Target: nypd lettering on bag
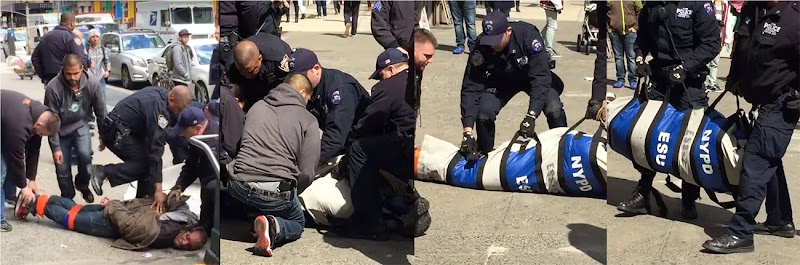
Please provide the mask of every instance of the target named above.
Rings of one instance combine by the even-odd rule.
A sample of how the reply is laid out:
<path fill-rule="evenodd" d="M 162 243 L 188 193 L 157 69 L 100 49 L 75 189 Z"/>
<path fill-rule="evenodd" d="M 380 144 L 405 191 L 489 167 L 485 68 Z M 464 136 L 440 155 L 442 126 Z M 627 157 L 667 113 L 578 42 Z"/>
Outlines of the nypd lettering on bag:
<path fill-rule="evenodd" d="M 604 189 L 601 187 L 599 178 L 603 178 L 600 172 L 594 172 L 592 166 L 592 161 L 593 157 L 590 153 L 593 144 L 592 137 L 585 135 L 576 139 L 574 134 L 570 134 L 563 136 L 567 138 L 564 142 L 564 159 L 562 168 L 564 172 L 562 181 L 566 189 L 567 194 L 588 196 L 590 197 L 606 195 Z"/>

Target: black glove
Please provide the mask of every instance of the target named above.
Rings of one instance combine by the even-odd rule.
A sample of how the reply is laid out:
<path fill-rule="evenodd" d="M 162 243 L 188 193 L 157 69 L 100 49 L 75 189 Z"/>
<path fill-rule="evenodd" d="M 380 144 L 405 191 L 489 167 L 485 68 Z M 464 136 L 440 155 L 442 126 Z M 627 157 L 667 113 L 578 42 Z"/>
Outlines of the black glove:
<path fill-rule="evenodd" d="M 463 133 L 463 136 L 460 150 L 465 157 L 466 157 L 468 161 L 476 161 L 480 159 L 480 154 L 477 149 L 477 143 L 471 132 L 469 131 Z"/>
<path fill-rule="evenodd" d="M 686 78 L 686 71 L 682 65 L 676 65 L 665 68 L 668 72 L 669 79 L 674 83 L 682 83 Z"/>
<path fill-rule="evenodd" d="M 589 119 L 598 120 L 599 120 L 604 117 L 598 115 L 603 105 L 603 101 L 589 100 L 586 111 L 585 118 Z"/>
<path fill-rule="evenodd" d="M 637 67 L 637 76 L 640 77 L 652 76 L 652 71 L 649 64 L 645 62 L 644 61 L 641 57 L 638 57 L 636 61 Z"/>
<path fill-rule="evenodd" d="M 531 112 L 529 112 L 521 122 L 519 132 L 521 136 L 528 138 L 532 138 L 535 134 L 535 119 L 536 119 L 535 115 Z"/>

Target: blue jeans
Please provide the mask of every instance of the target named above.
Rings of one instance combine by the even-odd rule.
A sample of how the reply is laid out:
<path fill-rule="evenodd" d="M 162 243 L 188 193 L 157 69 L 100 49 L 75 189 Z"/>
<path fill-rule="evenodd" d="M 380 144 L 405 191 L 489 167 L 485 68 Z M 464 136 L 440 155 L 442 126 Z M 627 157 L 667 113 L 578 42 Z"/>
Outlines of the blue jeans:
<path fill-rule="evenodd" d="M 105 215 L 104 210 L 104 206 L 96 204 L 86 205 L 75 215 L 73 223 L 73 231 L 98 237 L 109 238 L 116 238 L 117 234 L 115 229 L 111 222 Z M 73 207 L 77 205 L 73 200 L 57 196 L 50 196 L 44 208 L 44 213 L 47 218 L 63 226 L 68 229 L 69 212 Z M 37 199 L 42 199 L 40 195 Z"/>
<path fill-rule="evenodd" d="M 4 196 L 4 200 L 2 201 L 5 201 L 5 199 L 16 200 L 17 196 L 17 189 L 15 181 L 12 179 L 8 179 L 2 184 L 2 188 L 5 195 Z"/>
<path fill-rule="evenodd" d="M 462 22 L 466 24 L 467 44 L 468 47 L 472 48 L 476 39 L 475 21 L 476 13 L 476 4 L 475 0 L 468 0 L 466 1 L 449 1 L 449 3 L 455 29 L 457 47 L 464 48 L 465 36 L 464 27 L 462 27 Z"/>
<path fill-rule="evenodd" d="M 236 181 L 230 181 L 228 187 L 230 195 L 237 200 L 245 204 L 257 208 L 261 214 L 273 216 L 280 228 L 274 239 L 272 240 L 272 244 L 276 247 L 295 240 L 299 239 L 303 231 L 305 223 L 305 217 L 295 189 L 292 193 L 291 199 L 274 196 L 269 196 L 252 192 L 248 186 L 242 182 Z"/>
<path fill-rule="evenodd" d="M 316 1 L 317 16 L 327 16 L 327 2 L 325 1 Z"/>
<path fill-rule="evenodd" d="M 100 88 L 102 95 L 103 101 L 104 103 L 107 102 L 106 99 L 106 81 L 101 75 L 100 80 Z"/>
<path fill-rule="evenodd" d="M 5 155 L 1 153 L 0 154 L 0 183 L 5 187 L 2 189 L 0 189 L 0 202 L 4 203 L 5 202 L 6 192 L 7 192 L 5 188 L 7 171 L 6 166 L 5 159 Z M 3 205 L 3 209 L 1 210 L 0 211 L 0 220 L 5 221 L 5 205 Z"/>
<path fill-rule="evenodd" d="M 637 35 L 636 33 L 629 33 L 626 35 L 618 35 L 612 32 L 609 36 L 613 48 L 616 68 L 616 81 L 624 81 L 627 73 L 627 78 L 629 83 L 635 82 L 637 81 L 634 45 Z M 626 73 L 625 62 L 627 62 L 627 71 Z"/>
<path fill-rule="evenodd" d="M 61 191 L 61 197 L 72 199 L 75 197 L 75 190 L 89 190 L 89 185 L 90 177 L 88 169 L 92 162 L 91 137 L 89 131 L 88 125 L 85 124 L 75 131 L 66 135 L 60 136 L 60 145 L 63 156 L 63 163 L 56 165 L 56 171 L 59 187 Z M 76 156 L 78 160 L 78 173 L 73 184 L 73 178 L 71 165 L 73 164 L 73 160 L 72 152 L 76 152 Z"/>

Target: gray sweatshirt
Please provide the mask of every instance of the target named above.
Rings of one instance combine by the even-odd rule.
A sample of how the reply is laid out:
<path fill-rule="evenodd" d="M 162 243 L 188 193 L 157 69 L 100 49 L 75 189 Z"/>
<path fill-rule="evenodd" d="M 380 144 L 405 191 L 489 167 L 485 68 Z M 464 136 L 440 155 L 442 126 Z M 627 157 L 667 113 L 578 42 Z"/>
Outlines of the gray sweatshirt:
<path fill-rule="evenodd" d="M 99 87 L 99 80 L 96 76 L 90 75 L 85 70 L 82 74 L 78 84 L 80 95 L 73 93 L 63 76 L 61 72 L 47 84 L 44 103 L 48 108 L 58 114 L 61 119 L 61 127 L 58 135 L 50 137 L 48 137 L 50 146 L 53 152 L 60 150 L 60 136 L 71 134 L 81 127 L 87 124 L 86 121 L 93 110 L 98 122 L 98 126 L 102 126 L 102 122 L 105 118 L 106 114 L 106 105 Z"/>
<path fill-rule="evenodd" d="M 189 52 L 190 47 L 186 45 L 182 45 L 179 43 L 172 46 L 172 53 L 173 67 L 171 77 L 175 79 L 186 81 L 191 81 L 191 75 L 190 71 L 192 62 Z"/>
<path fill-rule="evenodd" d="M 233 162 L 233 170 L 232 179 L 247 182 L 270 182 L 286 180 L 296 180 L 299 192 L 309 186 L 315 173 L 315 169 L 320 156 L 320 130 L 316 119 L 306 108 L 306 102 L 294 88 L 287 84 L 281 84 L 269 92 L 265 99 L 257 101 L 247 113 L 240 148 L 236 158 Z"/>

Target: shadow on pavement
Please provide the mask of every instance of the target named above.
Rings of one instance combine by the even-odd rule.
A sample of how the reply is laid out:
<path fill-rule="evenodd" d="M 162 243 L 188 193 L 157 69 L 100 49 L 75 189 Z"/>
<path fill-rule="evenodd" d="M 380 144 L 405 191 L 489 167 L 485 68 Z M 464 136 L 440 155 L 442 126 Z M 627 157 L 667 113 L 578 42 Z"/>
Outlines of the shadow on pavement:
<path fill-rule="evenodd" d="M 701 203 L 697 203 L 697 211 L 700 217 L 695 220 L 684 220 L 680 218 L 681 210 L 681 201 L 680 197 L 674 198 L 662 193 L 662 197 L 668 209 L 667 216 L 661 218 L 695 225 L 704 228 L 704 232 L 709 236 L 713 238 L 721 235 L 727 232 L 727 225 L 733 213 L 716 205 L 709 205 Z M 630 180 L 608 176 L 608 187 L 609 187 L 607 203 L 614 207 L 624 200 L 628 200 L 638 183 Z M 658 212 L 658 208 L 651 194 L 650 199 L 650 206 L 653 213 Z M 624 213 L 620 212 L 616 217 L 633 217 Z M 656 182 L 653 186 L 662 185 L 661 183 Z M 664 175 L 660 173 L 657 178 Z M 701 198 L 705 196 L 701 192 Z"/>
<path fill-rule="evenodd" d="M 339 236 L 335 233 L 330 231 L 320 231 L 323 236 L 323 241 L 334 247 L 357 250 L 369 258 L 380 264 L 411 264 L 407 256 L 414 254 L 414 238 L 405 238 L 397 236 L 393 236 L 389 241 L 377 241 L 365 240 L 346 238 Z"/>
<path fill-rule="evenodd" d="M 334 37 L 344 38 L 343 34 L 344 32 L 344 26 L 342 26 L 342 28 L 341 33 L 323 33 L 320 35 L 331 36 L 336 36 Z M 373 35 L 370 33 L 366 33 L 360 32 L 356 35 L 364 37 L 369 36 L 371 37 Z M 358 37 L 356 38 L 360 38 L 362 37 Z M 315 53 L 317 52 L 315 49 Z"/>
<path fill-rule="evenodd" d="M 602 264 L 606 264 L 607 256 L 607 229 L 601 228 L 589 224 L 579 223 L 577 224 L 570 224 L 566 226 L 571 230 L 568 234 L 568 239 L 571 245 L 596 261 Z"/>

